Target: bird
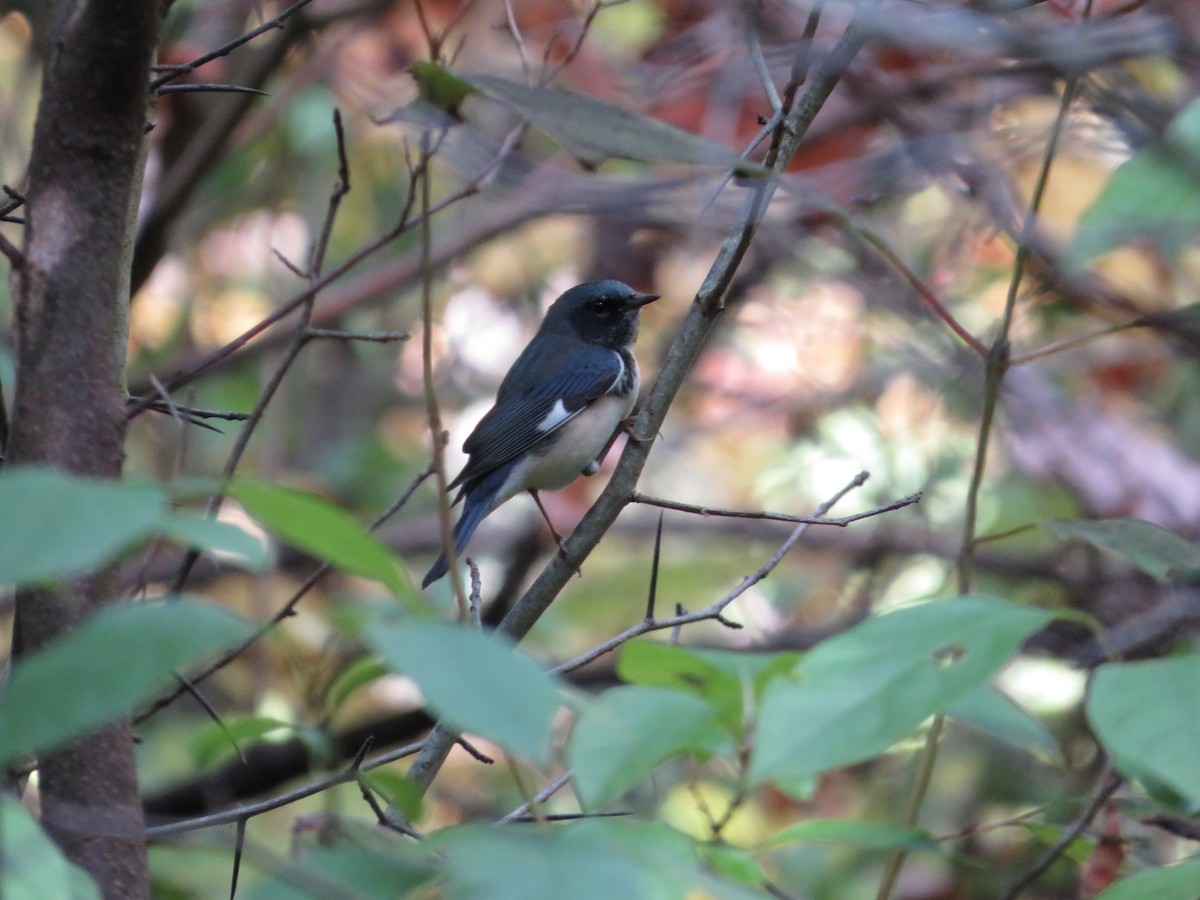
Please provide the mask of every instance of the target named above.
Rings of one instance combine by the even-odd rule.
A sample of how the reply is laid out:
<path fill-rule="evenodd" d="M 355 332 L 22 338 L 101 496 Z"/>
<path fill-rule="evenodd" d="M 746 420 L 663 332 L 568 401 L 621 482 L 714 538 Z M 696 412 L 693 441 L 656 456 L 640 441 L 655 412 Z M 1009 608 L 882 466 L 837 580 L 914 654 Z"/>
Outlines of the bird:
<path fill-rule="evenodd" d="M 640 386 L 640 374 L 632 349 L 638 334 L 641 308 L 660 298 L 657 294 L 642 294 L 618 280 L 595 280 L 576 285 L 559 296 L 548 309 L 537 332 L 513 364 L 499 386 L 494 404 L 466 439 L 462 447 L 469 460 L 446 489 L 459 491 L 452 505 L 465 501 L 453 534 L 456 555 L 461 555 L 481 521 L 501 504 L 527 490 L 541 506 L 537 491 L 562 489 L 581 475 L 595 474 L 621 423 L 630 415 Z M 444 550 L 421 582 L 424 589 L 447 573 L 448 563 Z"/>

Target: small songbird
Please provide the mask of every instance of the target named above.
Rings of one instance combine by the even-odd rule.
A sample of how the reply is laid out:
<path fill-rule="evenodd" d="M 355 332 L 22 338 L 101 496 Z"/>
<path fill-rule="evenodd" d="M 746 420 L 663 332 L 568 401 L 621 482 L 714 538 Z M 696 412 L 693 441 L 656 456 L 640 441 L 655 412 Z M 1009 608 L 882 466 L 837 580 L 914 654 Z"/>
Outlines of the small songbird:
<path fill-rule="evenodd" d="M 539 329 L 501 382 L 495 403 L 463 443 L 469 461 L 448 487 L 460 489 L 454 503 L 465 500 L 463 511 L 454 530 L 455 552 L 460 555 L 483 518 L 521 491 L 560 490 L 581 475 L 594 475 L 618 428 L 632 410 L 640 384 L 639 370 L 631 350 L 638 333 L 640 309 L 659 296 L 639 293 L 618 280 L 585 282 L 566 291 L 550 306 Z M 444 552 L 425 576 L 423 588 L 447 573 L 448 565 Z"/>

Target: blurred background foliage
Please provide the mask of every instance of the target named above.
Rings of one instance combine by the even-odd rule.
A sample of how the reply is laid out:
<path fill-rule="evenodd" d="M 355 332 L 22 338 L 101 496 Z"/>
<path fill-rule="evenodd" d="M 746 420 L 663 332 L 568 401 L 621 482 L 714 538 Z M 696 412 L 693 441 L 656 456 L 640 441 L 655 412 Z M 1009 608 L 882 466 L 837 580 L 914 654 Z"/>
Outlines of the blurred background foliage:
<path fill-rule="evenodd" d="M 738 632 L 710 622 L 683 629 L 683 643 L 759 650 L 805 649 L 874 611 L 954 592 L 965 500 L 978 445 L 984 363 L 930 306 L 929 296 L 984 346 L 996 335 L 1016 262 L 1017 240 L 1068 77 L 1079 85 L 1063 126 L 1011 322 L 1011 359 L 980 498 L 975 588 L 1111 628 L 1152 622 L 1142 640 L 1108 649 L 1076 618 L 1043 630 L 999 682 L 1054 738 L 1038 753 L 951 723 L 921 822 L 935 835 L 959 835 L 953 854 L 916 853 L 893 896 L 911 898 L 996 897 L 1073 821 L 1103 763 L 1081 712 L 1086 670 L 1111 652 L 1155 655 L 1174 645 L 1198 617 L 1191 591 L 1164 586 L 1118 558 L 1037 527 L 1046 520 L 1138 517 L 1193 541 L 1200 536 L 1200 419 L 1194 306 L 1200 296 L 1197 106 L 1200 7 L 1172 2 L 939 2 L 881 4 L 869 13 L 871 39 L 817 119 L 742 264 L 723 317 L 660 433 L 638 489 L 683 503 L 806 514 L 865 468 L 871 479 L 834 509 L 845 516 L 921 490 L 921 504 L 842 528 L 813 528 L 771 576 L 726 610 Z M 740 154 L 772 113 L 749 47 L 757 42 L 776 85 L 785 85 L 804 40 L 809 3 L 630 0 L 593 9 L 571 0 L 314 2 L 280 28 L 183 79 L 259 86 L 269 96 L 169 93 L 156 104 L 130 319 L 129 383 L 136 396 L 242 334 L 297 293 L 339 169 L 332 109 L 342 113 L 351 184 L 330 234 L 327 270 L 395 226 L 413 191 L 409 168 L 429 115 L 408 66 L 436 52 L 457 71 L 532 83 L 561 64 L 551 83 L 657 118 Z M 448 465 L 551 298 L 589 277 L 615 277 L 664 297 L 645 311 L 638 353 L 647 383 L 736 214 L 745 185 L 716 167 L 617 159 L 585 164 L 492 97 L 472 93 L 456 109 L 432 167 L 432 200 L 453 200 L 433 219 L 434 385 L 451 435 Z M 344 622 L 359 606 L 389 602 L 377 585 L 338 573 L 320 583 L 275 631 L 202 686 L 244 744 L 267 748 L 255 766 L 238 767 L 226 738 L 187 696 L 141 723 L 141 765 L 151 815 L 186 816 L 278 791 L 352 757 L 365 732 L 417 737 L 403 716 L 421 705 L 410 683 L 395 675 L 370 679 L 343 697 L 335 689 L 368 653 Z M 419 233 L 403 233 L 318 294 L 313 324 L 353 332 L 407 331 L 407 343 L 314 340 L 291 366 L 238 471 L 309 489 L 370 521 L 429 466 L 430 444 L 422 386 Z M 632 505 L 525 643 L 547 665 L 567 660 L 638 621 L 645 611 L 656 510 Z M 790 531 L 784 523 L 665 513 L 658 608 L 707 606 L 764 562 Z M 750 796 L 723 837 L 755 847 L 790 823 L 812 818 L 896 821 L 907 794 L 919 735 L 877 759 L 823 775 L 808 800 L 766 788 Z M 0 25 L 0 174 L 19 189 L 38 95 L 38 12 L 11 3 Z M 131 424 L 127 472 L 169 484 L 222 472 L 239 423 L 216 421 L 209 431 L 146 412 Z M 520 497 L 488 520 L 473 547 L 493 622 L 555 549 L 532 504 Z M 788 896 L 869 897 L 884 860 L 878 849 L 802 840 L 766 853 L 763 865 Z M 252 885 L 336 816 L 373 820 L 354 785 L 342 785 L 251 820 L 243 884 Z M 425 804 L 420 829 L 504 814 L 523 799 L 508 770 L 455 753 Z M 721 767 L 672 760 L 619 805 L 704 837 L 698 798 L 720 807 L 736 789 Z M 159 61 L 180 64 L 232 39 L 283 8 L 249 0 L 175 0 Z M 245 574 L 202 560 L 191 587 L 256 621 L 269 618 L 313 570 L 314 561 L 282 546 L 270 574 Z M 256 404 L 287 343 L 288 327 L 269 332 L 174 396 L 191 407 L 246 412 Z M 151 850 L 161 896 L 215 896 L 226 890 L 231 833 L 219 829 Z M 428 481 L 379 533 L 418 574 L 437 550 L 436 494 Z M 1187 842 L 1141 823 L 1133 800 L 1114 825 L 1133 868 L 1177 859 Z M 1104 817 L 1025 897 L 1076 897 Z M 179 567 L 175 550 L 160 548 L 128 564 L 130 586 L 161 593 Z M 605 475 L 544 498 L 560 531 L 572 528 L 597 494 Z M 850 4 L 824 3 L 811 48 L 819 60 L 846 25 Z M 0 283 L 0 381 L 12 386 L 11 299 Z M 611 659 L 575 676 L 588 691 L 616 682 Z M 453 614 L 448 584 L 430 589 L 438 610 Z M 514 133 L 520 141 L 501 165 L 488 168 Z M 221 515 L 247 521 L 233 502 Z"/>

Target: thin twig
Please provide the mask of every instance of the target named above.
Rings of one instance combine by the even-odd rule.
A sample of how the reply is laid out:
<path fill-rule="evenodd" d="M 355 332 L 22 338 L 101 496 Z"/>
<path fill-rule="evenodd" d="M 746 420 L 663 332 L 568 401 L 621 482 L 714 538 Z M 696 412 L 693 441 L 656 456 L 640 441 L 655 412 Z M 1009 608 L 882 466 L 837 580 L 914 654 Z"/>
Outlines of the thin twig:
<path fill-rule="evenodd" d="M 1050 867 L 1090 825 L 1096 816 L 1122 784 L 1122 779 L 1110 770 L 1106 769 L 1094 796 L 1080 817 L 1067 829 L 1057 839 L 1027 873 L 1022 876 L 1005 894 L 1003 900 L 1015 900 L 1028 887 L 1046 872 Z"/>
<path fill-rule="evenodd" d="M 1079 83 L 1079 75 L 1073 74 L 1066 79 L 1060 106 L 1045 147 L 1033 192 L 1022 228 L 998 334 L 985 357 L 985 385 L 974 463 L 966 501 L 960 553 L 957 562 L 957 586 L 960 594 L 968 593 L 971 586 L 975 555 L 978 508 L 995 414 L 998 406 L 1002 382 L 1009 366 L 1010 343 L 1009 338 L 1022 279 L 1031 250 L 1031 240 L 1063 129 Z M 934 716 L 918 762 L 918 770 L 901 825 L 910 828 L 917 822 L 937 759 L 944 714 Z M 877 900 L 889 900 L 907 857 L 907 850 L 897 850 L 888 856 L 877 894 Z M 1083 18 L 1090 15 L 1091 0 L 1086 0 Z"/>
<path fill-rule="evenodd" d="M 210 52 L 203 55 L 185 64 L 171 66 L 158 78 L 151 82 L 150 89 L 152 93 L 158 91 L 170 82 L 184 74 L 188 74 L 214 60 L 226 56 L 233 51 L 269 31 L 281 28 L 285 21 L 309 4 L 313 0 L 298 0 L 273 19 Z"/>
<path fill-rule="evenodd" d="M 351 342 L 363 342 L 386 343 L 403 342 L 409 340 L 411 336 L 408 332 L 399 331 L 377 332 L 349 332 L 335 329 L 311 328 L 306 329 L 306 336 L 311 339 L 318 339 L 337 340 Z"/>
<path fill-rule="evenodd" d="M 177 85 L 168 85 L 157 89 L 160 95 L 176 93 L 232 93 L 251 94 L 265 97 L 270 95 L 265 91 L 247 86 L 215 83 L 189 83 Z"/>
<path fill-rule="evenodd" d="M 24 255 L 18 247 L 2 234 L 0 234 L 0 254 L 4 255 L 9 261 L 12 268 L 18 270 L 24 268 L 26 261 Z"/>
<path fill-rule="evenodd" d="M 397 225 L 364 246 L 240 335 L 182 370 L 178 371 L 163 382 L 171 393 L 194 381 L 231 358 L 257 337 L 304 306 L 326 287 L 336 281 L 420 223 L 412 221 L 410 214 L 417 194 L 417 186 L 411 185 Z M 428 215 L 432 216 L 478 191 L 480 185 L 499 165 L 507 148 L 501 148 L 500 153 L 495 157 L 459 189 L 431 206 Z M 147 408 L 149 402 L 144 400 L 130 406 L 125 413 L 131 420 Z"/>
<path fill-rule="evenodd" d="M 424 742 L 418 741 L 382 753 L 285 793 L 250 804 L 175 822 L 147 827 L 144 832 L 147 839 L 154 840 L 227 824 L 254 817 L 291 804 L 327 790 L 332 787 L 356 780 L 362 771 L 368 771 L 415 754 Z"/>
<path fill-rule="evenodd" d="M 738 518 L 845 527 L 855 522 L 919 503 L 923 497 L 923 492 L 918 492 L 864 512 L 843 517 L 833 518 L 814 516 L 803 516 L 759 510 L 749 510 L 718 508 L 695 505 L 648 496 L 634 491 L 629 502 L 708 517 Z"/>
<path fill-rule="evenodd" d="M 559 674 L 581 668 L 636 637 L 654 631 L 679 628 L 690 623 L 708 620 L 717 620 L 728 626 L 732 624 L 721 615 L 730 604 L 754 585 L 766 578 L 777 566 L 808 529 L 810 523 L 802 522 L 791 533 L 771 558 L 754 572 L 747 576 L 733 589 L 716 602 L 697 612 L 678 612 L 673 616 L 663 620 L 647 618 L 572 660 L 555 667 L 552 671 Z M 817 510 L 818 517 L 831 508 L 850 491 L 864 484 L 869 476 L 865 471 L 860 473 L 832 497 L 820 505 Z"/>
<path fill-rule="evenodd" d="M 500 819 L 499 823 L 506 823 L 520 820 L 528 814 L 533 806 L 540 806 L 563 787 L 570 782 L 573 773 L 566 771 L 532 797 L 528 799 L 515 809 Z M 543 814 L 544 819 L 551 818 Z"/>
<path fill-rule="evenodd" d="M 190 676 L 191 683 L 196 684 L 223 668 L 260 640 L 280 623 L 292 615 L 295 607 L 333 568 L 330 563 L 324 562 L 315 569 L 274 614 L 239 645 L 200 671 Z M 373 533 L 403 507 L 419 487 L 433 472 L 427 469 L 415 477 L 403 493 L 368 525 L 367 532 Z M 177 688 L 157 700 L 143 712 L 134 718 L 135 725 L 171 703 L 183 693 L 183 688 Z"/>

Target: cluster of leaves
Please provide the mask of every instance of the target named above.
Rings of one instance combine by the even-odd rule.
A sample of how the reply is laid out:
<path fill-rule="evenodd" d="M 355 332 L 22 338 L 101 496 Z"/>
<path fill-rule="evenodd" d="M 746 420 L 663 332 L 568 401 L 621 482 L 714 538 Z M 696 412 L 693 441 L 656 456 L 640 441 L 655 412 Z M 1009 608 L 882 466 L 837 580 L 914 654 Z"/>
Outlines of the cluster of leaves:
<path fill-rule="evenodd" d="M 456 897 L 563 896 L 681 896 L 696 888 L 718 897 L 756 896 L 768 882 L 761 860 L 796 842 L 835 842 L 868 850 L 949 851 L 925 830 L 862 821 L 810 819 L 784 827 L 751 848 L 728 845 L 721 833 L 748 794 L 772 788 L 799 799 L 810 795 L 820 774 L 876 757 L 915 732 L 933 715 L 945 714 L 1034 753 L 1054 752 L 1050 734 L 990 683 L 1026 639 L 1046 625 L 1051 615 L 993 597 L 969 596 L 915 604 L 867 620 L 803 653 L 746 654 L 641 640 L 622 647 L 617 670 L 626 684 L 592 699 L 581 697 L 514 647 L 485 631 L 433 620 L 412 605 L 366 609 L 353 623 L 387 669 L 413 678 L 434 710 L 455 728 L 486 739 L 524 766 L 566 768 L 585 811 L 612 811 L 668 760 L 681 757 L 724 770 L 736 788 L 725 809 L 710 810 L 709 835 L 701 840 L 660 822 L 607 818 L 550 823 L 534 801 L 529 824 L 447 827 L 418 842 L 390 831 L 366 832 L 351 819 L 338 821 L 323 844 L 255 888 L 254 897 L 305 896 L 311 879 L 374 896 L 393 895 L 432 882 Z M 194 598 L 165 598 L 103 610 L 56 644 L 15 664 L 0 704 L 0 762 L 11 766 L 149 701 L 177 670 L 250 637 L 251 627 L 219 607 Z M 0 474 L 0 498 L 54 513 L 0 527 L 0 546 L 22 548 L 0 556 L 0 581 L 21 585 L 65 578 L 158 536 L 189 543 L 247 567 L 266 563 L 262 543 L 241 529 L 170 510 L 161 491 L 145 485 L 115 485 L 30 468 Z M 1145 784 L 1165 808 L 1184 815 L 1200 807 L 1200 772 L 1190 723 L 1200 711 L 1200 653 L 1161 660 L 1107 664 L 1096 670 L 1087 717 L 1122 773 Z M 413 599 L 399 561 L 336 508 L 313 496 L 245 480 L 231 489 L 257 521 L 274 533 L 353 574 L 376 580 L 402 599 Z M 1050 524 L 1056 535 L 1115 551 L 1157 579 L 1191 581 L 1200 567 L 1200 549 L 1153 525 L 1127 521 Z M 14 800 L 3 798 L 3 876 L 6 897 L 38 897 L 51 879 L 65 896 L 87 896 L 87 877 L 67 864 Z M 1138 873 L 1104 893 L 1104 898 L 1181 895 L 1194 888 L 1196 863 Z M 357 778 L 412 822 L 420 821 L 420 799 L 403 778 L 364 770 Z M 563 750 L 553 750 L 559 710 L 566 706 L 575 721 Z M 116 509 L 126 531 L 106 526 Z"/>

